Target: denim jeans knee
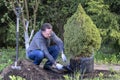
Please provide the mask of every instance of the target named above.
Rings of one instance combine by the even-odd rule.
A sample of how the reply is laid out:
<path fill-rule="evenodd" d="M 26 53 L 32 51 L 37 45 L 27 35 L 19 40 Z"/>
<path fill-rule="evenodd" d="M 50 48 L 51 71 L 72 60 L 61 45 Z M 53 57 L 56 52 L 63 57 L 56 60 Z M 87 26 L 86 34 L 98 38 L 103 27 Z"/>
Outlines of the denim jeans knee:
<path fill-rule="evenodd" d="M 44 57 L 44 53 L 40 50 L 34 50 L 28 53 L 28 56 L 31 60 L 35 60 L 34 61 L 33 63 L 37 65 L 39 65 Z"/>

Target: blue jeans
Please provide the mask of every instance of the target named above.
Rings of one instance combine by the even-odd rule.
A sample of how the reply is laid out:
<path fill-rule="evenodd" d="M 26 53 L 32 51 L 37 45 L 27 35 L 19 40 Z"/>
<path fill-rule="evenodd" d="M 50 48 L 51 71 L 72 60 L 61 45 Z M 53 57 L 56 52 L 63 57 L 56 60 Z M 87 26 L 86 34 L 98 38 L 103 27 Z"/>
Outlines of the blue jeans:
<path fill-rule="evenodd" d="M 37 65 L 39 65 L 41 62 L 45 57 L 44 52 L 40 50 L 32 50 L 34 51 L 30 51 L 28 54 L 29 59 L 33 60 L 33 63 Z M 60 50 L 58 46 L 57 45 L 53 45 L 53 46 L 48 47 L 48 50 L 51 55 L 51 57 L 52 55 L 55 60 L 56 60 L 58 56 Z M 49 65 L 50 66 L 53 64 L 48 60 L 45 64 L 45 66 Z"/>

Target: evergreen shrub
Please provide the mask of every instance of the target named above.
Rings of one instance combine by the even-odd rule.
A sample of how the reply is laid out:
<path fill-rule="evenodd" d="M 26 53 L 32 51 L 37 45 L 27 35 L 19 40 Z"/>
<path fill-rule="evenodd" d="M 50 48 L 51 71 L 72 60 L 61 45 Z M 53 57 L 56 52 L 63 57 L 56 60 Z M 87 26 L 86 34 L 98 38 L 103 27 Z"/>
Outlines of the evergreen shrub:
<path fill-rule="evenodd" d="M 75 56 L 80 56 L 87 57 L 92 55 L 93 54 L 93 50 L 96 51 L 100 48 L 101 44 L 101 39 L 99 30 L 96 27 L 96 26 L 91 19 L 85 12 L 81 5 L 82 4 L 79 4 L 76 12 L 69 18 L 67 22 L 64 26 L 64 37 L 65 51 L 66 53 L 71 54 Z"/>

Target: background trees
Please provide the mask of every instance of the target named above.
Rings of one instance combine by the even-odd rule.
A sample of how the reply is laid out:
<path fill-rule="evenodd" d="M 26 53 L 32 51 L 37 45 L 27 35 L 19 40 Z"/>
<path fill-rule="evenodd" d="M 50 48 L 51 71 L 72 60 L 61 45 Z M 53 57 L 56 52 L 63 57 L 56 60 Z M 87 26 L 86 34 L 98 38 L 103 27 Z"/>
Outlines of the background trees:
<path fill-rule="evenodd" d="M 99 29 L 100 33 L 101 31 L 102 41 L 102 45 L 101 50 L 102 50 L 109 53 L 119 52 L 120 51 L 119 47 L 120 47 L 119 43 L 120 39 L 120 32 L 119 15 L 115 14 L 116 13 L 111 12 L 113 8 L 109 8 L 116 2 L 108 2 L 109 4 L 111 3 L 111 5 L 105 4 L 106 3 L 102 0 L 96 1 L 98 0 L 93 0 L 89 1 L 86 5 L 88 6 L 84 8 L 86 9 L 86 11 L 92 19 L 96 25 Z"/>
<path fill-rule="evenodd" d="M 120 13 L 119 6 L 120 8 L 120 1 L 118 0 L 80 0 L 51 0 L 41 0 L 38 10 L 36 20 L 37 21 L 35 31 L 39 29 L 42 23 L 46 22 L 50 22 L 53 26 L 54 27 L 54 31 L 63 39 L 63 34 L 62 34 L 64 31 L 63 27 L 67 20 L 76 10 L 79 3 L 81 3 L 87 14 L 88 15 L 89 15 L 101 33 L 100 32 L 102 39 L 102 44 L 101 51 L 109 53 L 113 53 L 115 52 L 119 53 L 120 51 Z M 1 35 L 0 43 L 0 47 L 6 47 L 11 46 L 9 47 L 14 47 L 15 45 L 14 40 L 15 42 L 15 21 L 16 17 L 14 13 L 10 8 L 10 7 L 11 6 L 6 4 L 6 0 L 0 0 L 0 11 L 1 9 L 0 18 L 0 37 Z M 21 31 L 21 35 L 20 33 L 21 38 L 20 39 L 21 46 L 25 45 L 24 44 L 23 31 L 24 30 L 20 29 Z M 32 15 L 33 10 L 32 7 L 28 7 L 30 15 Z M 31 3 L 28 4 L 31 5 Z M 29 0 L 31 1 L 33 0 Z"/>

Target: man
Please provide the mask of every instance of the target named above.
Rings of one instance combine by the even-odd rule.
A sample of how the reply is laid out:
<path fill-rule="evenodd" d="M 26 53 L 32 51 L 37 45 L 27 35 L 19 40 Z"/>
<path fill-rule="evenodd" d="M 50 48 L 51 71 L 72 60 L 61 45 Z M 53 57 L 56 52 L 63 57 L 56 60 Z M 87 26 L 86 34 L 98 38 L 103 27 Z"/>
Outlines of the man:
<path fill-rule="evenodd" d="M 37 65 L 40 65 L 41 61 L 45 58 L 46 58 L 49 60 L 45 63 L 44 68 L 44 69 L 48 69 L 53 66 L 58 69 L 60 69 L 64 66 L 63 65 L 56 63 L 56 59 L 57 59 L 59 53 L 61 53 L 61 54 L 63 61 L 66 61 L 66 58 L 63 52 L 63 46 L 64 48 L 63 43 L 63 41 L 54 33 L 52 29 L 52 25 L 48 23 L 44 23 L 41 28 L 34 36 L 27 51 L 28 52 L 28 56 L 32 61 L 33 59 L 33 63 Z M 50 42 L 52 41 L 57 44 L 54 44 L 56 45 L 50 46 Z"/>

